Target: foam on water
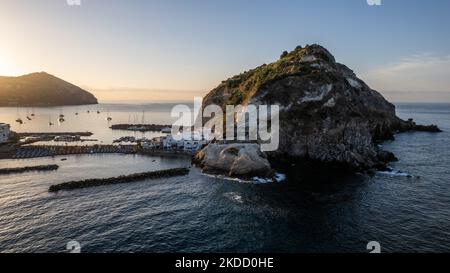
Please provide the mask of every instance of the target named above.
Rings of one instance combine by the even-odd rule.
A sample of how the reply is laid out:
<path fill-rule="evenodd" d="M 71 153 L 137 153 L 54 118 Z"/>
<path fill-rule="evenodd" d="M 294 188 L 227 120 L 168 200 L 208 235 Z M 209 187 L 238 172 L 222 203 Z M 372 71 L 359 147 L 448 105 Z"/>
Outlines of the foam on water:
<path fill-rule="evenodd" d="M 276 182 L 280 183 L 286 180 L 286 175 L 281 173 L 276 173 L 273 178 L 268 178 L 254 177 L 249 180 L 233 177 L 229 177 L 225 175 L 211 174 L 203 173 L 203 175 L 214 178 L 236 182 L 241 183 L 263 184 L 267 184 Z"/>
<path fill-rule="evenodd" d="M 382 175 L 390 176 L 405 177 L 413 177 L 413 176 L 407 173 L 397 170 L 396 170 L 389 168 L 388 170 L 384 171 L 378 171 L 377 174 Z"/>
<path fill-rule="evenodd" d="M 279 183 L 285 181 L 286 179 L 286 175 L 281 173 L 276 173 L 274 176 L 274 178 L 268 178 L 254 177 L 252 178 L 252 182 L 256 184 L 265 184 L 277 182 Z"/>
<path fill-rule="evenodd" d="M 224 194 L 225 197 L 237 203 L 241 203 L 240 204 L 244 203 L 242 196 L 239 193 L 235 192 L 228 192 Z"/>

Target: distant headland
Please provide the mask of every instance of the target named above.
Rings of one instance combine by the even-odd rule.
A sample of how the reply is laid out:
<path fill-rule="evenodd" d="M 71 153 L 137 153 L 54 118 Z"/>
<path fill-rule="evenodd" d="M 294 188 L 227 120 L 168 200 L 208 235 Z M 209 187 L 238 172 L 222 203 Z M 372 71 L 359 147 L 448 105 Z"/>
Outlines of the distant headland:
<path fill-rule="evenodd" d="M 97 104 L 98 102 L 97 98 L 89 92 L 75 85 L 49 74 L 44 72 L 34 73 L 16 77 L 8 77 L 0 76 L 0 107 L 10 106 L 27 107 L 39 107 L 56 106 Z"/>

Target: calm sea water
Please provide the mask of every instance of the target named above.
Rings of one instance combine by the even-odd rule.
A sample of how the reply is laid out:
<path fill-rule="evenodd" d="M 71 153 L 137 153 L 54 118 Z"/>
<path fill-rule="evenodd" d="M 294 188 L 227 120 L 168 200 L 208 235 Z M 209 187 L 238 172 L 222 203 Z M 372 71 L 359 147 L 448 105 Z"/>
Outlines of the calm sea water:
<path fill-rule="evenodd" d="M 233 181 L 206 176 L 193 168 L 189 176 L 146 181 L 138 183 L 108 186 L 51 194 L 46 191 L 50 185 L 68 180 L 121 175 L 148 170 L 187 166 L 190 160 L 129 155 L 89 155 L 68 157 L 68 161 L 61 161 L 59 157 L 27 160 L 0 160 L 0 166 L 22 166 L 38 164 L 57 163 L 62 167 L 56 172 L 0 176 L 0 252 L 64 252 L 67 241 L 78 240 L 84 252 L 365 252 L 368 241 L 379 241 L 384 252 L 450 252 L 450 123 L 450 104 L 400 104 L 397 113 L 404 118 L 411 117 L 422 123 L 436 123 L 446 132 L 438 134 L 422 133 L 407 133 L 396 136 L 396 141 L 383 143 L 384 148 L 393 151 L 401 160 L 391 165 L 394 169 L 410 174 L 415 178 L 378 173 L 374 178 L 355 176 L 318 185 L 317 180 L 303 181 L 291 176 L 286 183 L 260 185 Z M 112 139 L 103 118 L 92 117 L 89 128 L 97 134 L 104 134 L 105 140 Z M 109 107 L 115 121 L 122 119 L 127 122 L 132 113 L 140 113 L 135 106 L 121 106 L 121 112 Z M 167 121 L 167 111 L 157 111 L 146 114 L 152 121 Z M 16 114 L 16 109 L 0 109 L 0 120 Z M 63 125 L 54 130 L 84 129 L 87 122 L 74 127 Z M 27 123 L 19 129 L 14 125 L 15 130 L 43 129 Z M 40 109 L 44 121 L 48 121 L 48 110 Z"/>
<path fill-rule="evenodd" d="M 111 144 L 114 140 L 124 136 L 134 136 L 139 138 L 144 137 L 150 138 L 161 135 L 159 133 L 147 132 L 148 133 L 134 132 L 114 131 L 108 128 L 113 124 L 118 124 L 122 123 L 133 124 L 153 123 L 154 124 L 171 124 L 175 119 L 170 116 L 171 108 L 176 104 L 161 104 L 154 103 L 150 104 L 103 104 L 88 106 L 74 106 L 43 108 L 18 108 L 0 107 L 0 122 L 11 124 L 13 130 L 17 132 L 90 132 L 94 134 L 90 139 L 99 140 L 96 142 L 83 143 L 86 144 Z M 65 122 L 59 122 L 59 115 L 64 115 Z M 19 118 L 23 120 L 24 124 L 20 124 L 15 121 Z M 112 118 L 112 122 L 107 120 L 108 116 Z M 49 122 L 55 124 L 50 127 Z M 27 117 L 33 119 L 28 121 Z M 63 142 L 58 144 L 65 145 Z M 58 143 L 51 143 L 57 145 Z"/>

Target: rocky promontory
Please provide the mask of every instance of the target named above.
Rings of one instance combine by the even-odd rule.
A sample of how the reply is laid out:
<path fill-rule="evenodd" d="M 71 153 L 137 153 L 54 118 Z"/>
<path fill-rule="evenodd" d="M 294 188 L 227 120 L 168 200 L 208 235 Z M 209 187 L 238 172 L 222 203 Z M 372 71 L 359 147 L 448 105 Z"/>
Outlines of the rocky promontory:
<path fill-rule="evenodd" d="M 79 87 L 54 76 L 44 72 L 34 73 L 17 77 L 6 77 L 0 76 L 0 106 L 10 106 L 29 107 L 34 106 L 38 107 L 53 106 L 80 105 L 97 104 L 98 102 L 94 95 Z"/>
<path fill-rule="evenodd" d="M 395 106 L 357 77 L 353 71 L 346 66 L 337 62 L 332 54 L 321 45 L 309 45 L 305 47 L 298 47 L 291 52 L 284 52 L 276 62 L 258 67 L 224 81 L 204 98 L 203 107 L 214 104 L 224 107 L 228 105 L 280 105 L 280 144 L 278 150 L 268 153 L 269 161 L 274 162 L 313 162 L 323 165 L 337 166 L 341 169 L 352 172 L 383 167 L 387 162 L 396 158 L 392 153 L 381 151 L 376 144 L 381 141 L 392 139 L 395 133 L 415 130 L 434 132 L 440 131 L 436 125 L 424 126 L 418 125 L 412 120 L 405 121 L 396 116 Z M 215 165 L 214 157 L 219 163 L 227 158 L 222 152 L 216 152 L 217 146 L 210 152 L 216 155 L 207 161 Z M 221 150 L 227 150 L 222 145 Z M 227 166 L 232 163 L 227 161 Z"/>

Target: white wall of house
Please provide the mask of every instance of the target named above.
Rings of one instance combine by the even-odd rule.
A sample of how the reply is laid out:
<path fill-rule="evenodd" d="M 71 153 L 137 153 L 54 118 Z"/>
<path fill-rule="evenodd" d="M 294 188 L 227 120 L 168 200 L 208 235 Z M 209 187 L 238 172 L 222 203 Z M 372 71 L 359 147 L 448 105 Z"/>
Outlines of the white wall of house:
<path fill-rule="evenodd" d="M 175 140 L 172 135 L 168 135 L 158 138 L 158 141 L 144 142 L 141 144 L 144 149 L 150 149 L 154 148 L 157 149 L 161 147 L 166 150 L 176 150 L 195 151 L 199 150 L 202 146 L 208 142 L 200 137 L 190 137 L 186 136 L 186 137 L 180 140 Z"/>
<path fill-rule="evenodd" d="M 175 140 L 172 136 L 173 135 L 168 135 L 162 138 L 163 149 L 169 149 L 167 150 L 178 149 L 176 148 L 180 147 L 180 142 Z"/>
<path fill-rule="evenodd" d="M 10 136 L 10 124 L 0 123 L 0 143 L 2 143 L 7 142 Z"/>
<path fill-rule="evenodd" d="M 200 142 L 202 141 L 196 140 L 185 140 L 184 143 L 184 150 L 189 151 L 197 151 L 201 146 Z"/>

